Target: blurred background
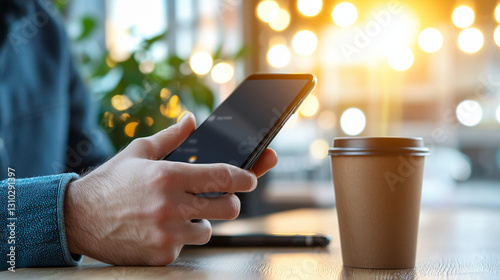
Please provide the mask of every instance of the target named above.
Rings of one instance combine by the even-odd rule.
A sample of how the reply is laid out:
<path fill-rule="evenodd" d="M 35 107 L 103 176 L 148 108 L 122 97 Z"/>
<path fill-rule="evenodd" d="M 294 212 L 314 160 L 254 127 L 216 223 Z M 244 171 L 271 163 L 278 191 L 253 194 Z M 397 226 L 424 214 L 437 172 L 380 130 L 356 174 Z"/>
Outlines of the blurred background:
<path fill-rule="evenodd" d="M 186 109 L 195 113 L 199 124 L 249 74 L 257 72 L 312 72 L 319 78 L 317 87 L 272 143 L 279 156 L 279 164 L 262 179 L 256 192 L 243 198 L 243 215 L 254 215 L 298 207 L 331 207 L 334 203 L 330 165 L 327 153 L 335 136 L 421 136 L 432 152 L 426 161 L 422 203 L 428 207 L 472 205 L 490 207 L 500 207 L 500 6 L 497 0 L 390 1 L 254 0 L 250 1 L 236 0 L 73 0 L 55 2 L 62 14 L 84 77 L 99 106 L 99 121 L 118 149 L 136 137 L 149 135 L 176 122 Z"/>

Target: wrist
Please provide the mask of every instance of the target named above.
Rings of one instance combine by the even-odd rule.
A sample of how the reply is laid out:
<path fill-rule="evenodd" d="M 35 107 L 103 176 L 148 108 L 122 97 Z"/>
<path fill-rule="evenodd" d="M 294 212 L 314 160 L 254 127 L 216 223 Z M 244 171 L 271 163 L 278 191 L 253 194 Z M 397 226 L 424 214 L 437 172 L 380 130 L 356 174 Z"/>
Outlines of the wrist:
<path fill-rule="evenodd" d="M 82 241 L 82 228 L 79 224 L 82 217 L 83 212 L 78 204 L 79 198 L 79 191 L 80 180 L 76 180 L 68 183 L 66 187 L 66 191 L 64 203 L 64 212 L 66 229 L 66 233 L 68 244 L 69 249 L 72 254 L 84 255 L 83 245 L 81 247 Z"/>

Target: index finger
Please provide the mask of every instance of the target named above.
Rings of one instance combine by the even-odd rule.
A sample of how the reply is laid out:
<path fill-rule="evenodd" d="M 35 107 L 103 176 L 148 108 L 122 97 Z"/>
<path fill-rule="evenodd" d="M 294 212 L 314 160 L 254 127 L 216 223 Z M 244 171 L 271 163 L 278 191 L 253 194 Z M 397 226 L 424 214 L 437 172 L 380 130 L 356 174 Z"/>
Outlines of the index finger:
<path fill-rule="evenodd" d="M 216 164 L 192 164 L 186 163 L 165 161 L 167 162 L 158 162 L 164 165 L 163 169 L 169 176 L 168 183 L 174 186 L 179 186 L 186 192 L 194 194 L 212 192 L 226 192 L 230 193 L 241 192 L 249 192 L 255 189 L 257 185 L 257 178 L 252 170 L 246 170 L 227 164 L 218 163 Z"/>
<path fill-rule="evenodd" d="M 261 177 L 277 164 L 278 160 L 278 159 L 277 155 L 275 151 L 269 148 L 267 148 L 262 154 L 255 164 L 253 165 L 252 169 L 255 173 L 257 177 Z"/>

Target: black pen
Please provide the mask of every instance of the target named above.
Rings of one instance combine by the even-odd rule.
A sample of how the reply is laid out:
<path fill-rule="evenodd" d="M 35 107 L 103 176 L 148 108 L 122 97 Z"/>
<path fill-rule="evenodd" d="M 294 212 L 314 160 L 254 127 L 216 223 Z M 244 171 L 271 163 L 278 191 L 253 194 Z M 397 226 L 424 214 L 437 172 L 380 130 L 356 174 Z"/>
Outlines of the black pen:
<path fill-rule="evenodd" d="M 272 234 L 249 234 L 245 235 L 213 235 L 208 243 L 201 246 L 214 247 L 326 247 L 330 242 L 330 237 L 322 234 L 298 234 L 294 235 Z"/>

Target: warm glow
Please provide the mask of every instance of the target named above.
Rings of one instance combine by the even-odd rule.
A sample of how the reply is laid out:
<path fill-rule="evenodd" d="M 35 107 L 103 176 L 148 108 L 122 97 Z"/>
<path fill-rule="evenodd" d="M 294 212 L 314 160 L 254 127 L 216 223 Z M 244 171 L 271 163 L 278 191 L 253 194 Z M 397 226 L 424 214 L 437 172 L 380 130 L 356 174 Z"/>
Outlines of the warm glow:
<path fill-rule="evenodd" d="M 331 129 L 335 126 L 337 118 L 336 117 L 335 113 L 331 112 L 333 111 L 325 110 L 319 114 L 317 121 L 319 126 L 323 129 L 326 130 Z"/>
<path fill-rule="evenodd" d="M 427 28 L 421 32 L 418 39 L 418 43 L 421 49 L 426 52 L 431 53 L 437 52 L 442 46 L 443 44 L 443 37 L 440 31 L 434 28 Z"/>
<path fill-rule="evenodd" d="M 315 115 L 318 111 L 319 107 L 319 102 L 318 98 L 314 95 L 313 94 L 309 94 L 303 102 L 299 108 L 299 113 L 304 116 L 307 117 L 311 117 Z"/>
<path fill-rule="evenodd" d="M 139 65 L 139 70 L 144 74 L 149 74 L 154 71 L 155 67 L 155 63 L 149 60 L 142 62 Z"/>
<path fill-rule="evenodd" d="M 225 62 L 221 62 L 221 63 L 216 64 L 213 68 L 211 72 L 211 76 L 213 80 L 217 83 L 222 84 L 226 83 L 232 79 L 234 74 L 234 67 L 229 64 Z"/>
<path fill-rule="evenodd" d="M 109 128 L 112 128 L 114 126 L 113 119 L 114 115 L 107 111 L 104 113 L 104 117 L 103 120 Z"/>
<path fill-rule="evenodd" d="M 280 68 L 285 66 L 289 63 L 290 59 L 290 51 L 285 45 L 279 44 L 276 45 L 270 48 L 267 55 L 267 59 L 270 65 L 276 68 Z"/>
<path fill-rule="evenodd" d="M 166 117 L 170 118 L 174 118 L 178 117 L 182 110 L 182 106 L 180 102 L 179 98 L 176 94 L 170 98 L 170 99 L 166 105 L 160 105 L 160 112 Z"/>
<path fill-rule="evenodd" d="M 287 28 L 290 22 L 290 17 L 289 12 L 283 9 L 280 9 L 280 10 L 277 17 L 269 22 L 270 27 L 275 30 L 277 31 L 281 31 Z"/>
<path fill-rule="evenodd" d="M 471 127 L 477 125 L 481 121 L 483 113 L 481 107 L 479 103 L 473 100 L 464 100 L 457 106 L 456 113 L 457 118 L 460 123 L 466 126 L 470 126 Z"/>
<path fill-rule="evenodd" d="M 322 139 L 318 139 L 314 141 L 313 141 L 310 146 L 310 152 L 313 157 L 318 159 L 322 159 L 326 157 L 328 154 L 329 147 L 329 143 L 326 140 Z"/>
<path fill-rule="evenodd" d="M 120 116 L 120 120 L 124 122 L 130 118 L 130 115 L 127 113 L 122 113 Z"/>
<path fill-rule="evenodd" d="M 116 62 L 108 55 L 107 57 L 106 55 L 106 63 L 108 67 L 112 68 L 116 66 Z"/>
<path fill-rule="evenodd" d="M 470 7 L 466 6 L 458 6 L 454 11 L 452 15 L 452 20 L 455 25 L 456 26 L 460 28 L 466 28 L 472 25 L 474 21 L 474 16 L 475 18 L 474 12 Z"/>
<path fill-rule="evenodd" d="M 294 50 L 298 53 L 303 55 L 307 55 L 313 53 L 316 49 L 318 40 L 317 39 L 316 35 L 312 32 L 308 30 L 303 30 L 298 32 L 297 32 L 293 38 L 292 43 Z"/>
<path fill-rule="evenodd" d="M 152 117 L 148 116 L 144 118 L 144 121 L 147 126 L 152 126 L 154 122 L 154 119 Z"/>
<path fill-rule="evenodd" d="M 459 34 L 458 41 L 459 48 L 463 51 L 467 53 L 474 53 L 480 50 L 482 47 L 484 43 L 484 38 L 482 32 L 477 29 L 473 28 L 469 28 L 464 30 Z"/>
<path fill-rule="evenodd" d="M 340 121 L 341 128 L 344 133 L 352 136 L 359 135 L 364 129 L 366 125 L 366 119 L 364 113 L 360 109 L 356 108 L 350 108 L 343 112 Z"/>
<path fill-rule="evenodd" d="M 410 68 L 412 65 L 414 61 L 414 57 L 413 53 L 410 49 L 406 48 L 401 48 L 393 51 L 389 54 L 389 63 L 392 68 L 397 71 L 404 71 Z"/>
<path fill-rule="evenodd" d="M 211 55 L 209 53 L 202 51 L 200 51 L 193 54 L 190 59 L 190 65 L 193 72 L 199 75 L 203 75 L 208 73 L 211 69 L 213 64 L 213 60 Z"/>
<path fill-rule="evenodd" d="M 268 0 L 260 2 L 257 8 L 257 14 L 260 19 L 265 22 L 269 22 L 275 19 L 278 15 L 280 10 L 279 6 L 275 1 Z"/>
<path fill-rule="evenodd" d="M 498 4 L 495 10 L 495 17 L 496 21 L 500 23 L 500 4 Z"/>
<path fill-rule="evenodd" d="M 119 111 L 123 111 L 129 109 L 133 104 L 130 100 L 126 95 L 114 95 L 111 99 L 111 103 L 114 108 Z"/>
<path fill-rule="evenodd" d="M 162 100 L 162 101 L 166 101 L 170 98 L 171 94 L 171 91 L 167 88 L 162 88 L 160 92 L 160 96 Z"/>
<path fill-rule="evenodd" d="M 500 26 L 497 26 L 494 32 L 494 40 L 497 45 L 500 46 Z"/>
<path fill-rule="evenodd" d="M 496 111 L 496 118 L 499 123 L 500 123 L 500 105 L 499 105 Z"/>
<path fill-rule="evenodd" d="M 335 6 L 335 7 L 332 12 L 332 18 L 335 23 L 340 26 L 346 27 L 351 25 L 356 21 L 358 14 L 356 7 L 352 4 L 347 2 L 343 2 Z"/>
<path fill-rule="evenodd" d="M 135 131 L 139 123 L 140 122 L 131 122 L 127 124 L 124 129 L 124 133 L 129 137 L 134 137 L 135 133 Z"/>
<path fill-rule="evenodd" d="M 297 5 L 299 11 L 304 15 L 310 17 L 317 15 L 321 10 L 322 6 L 322 0 L 298 0 Z"/>

